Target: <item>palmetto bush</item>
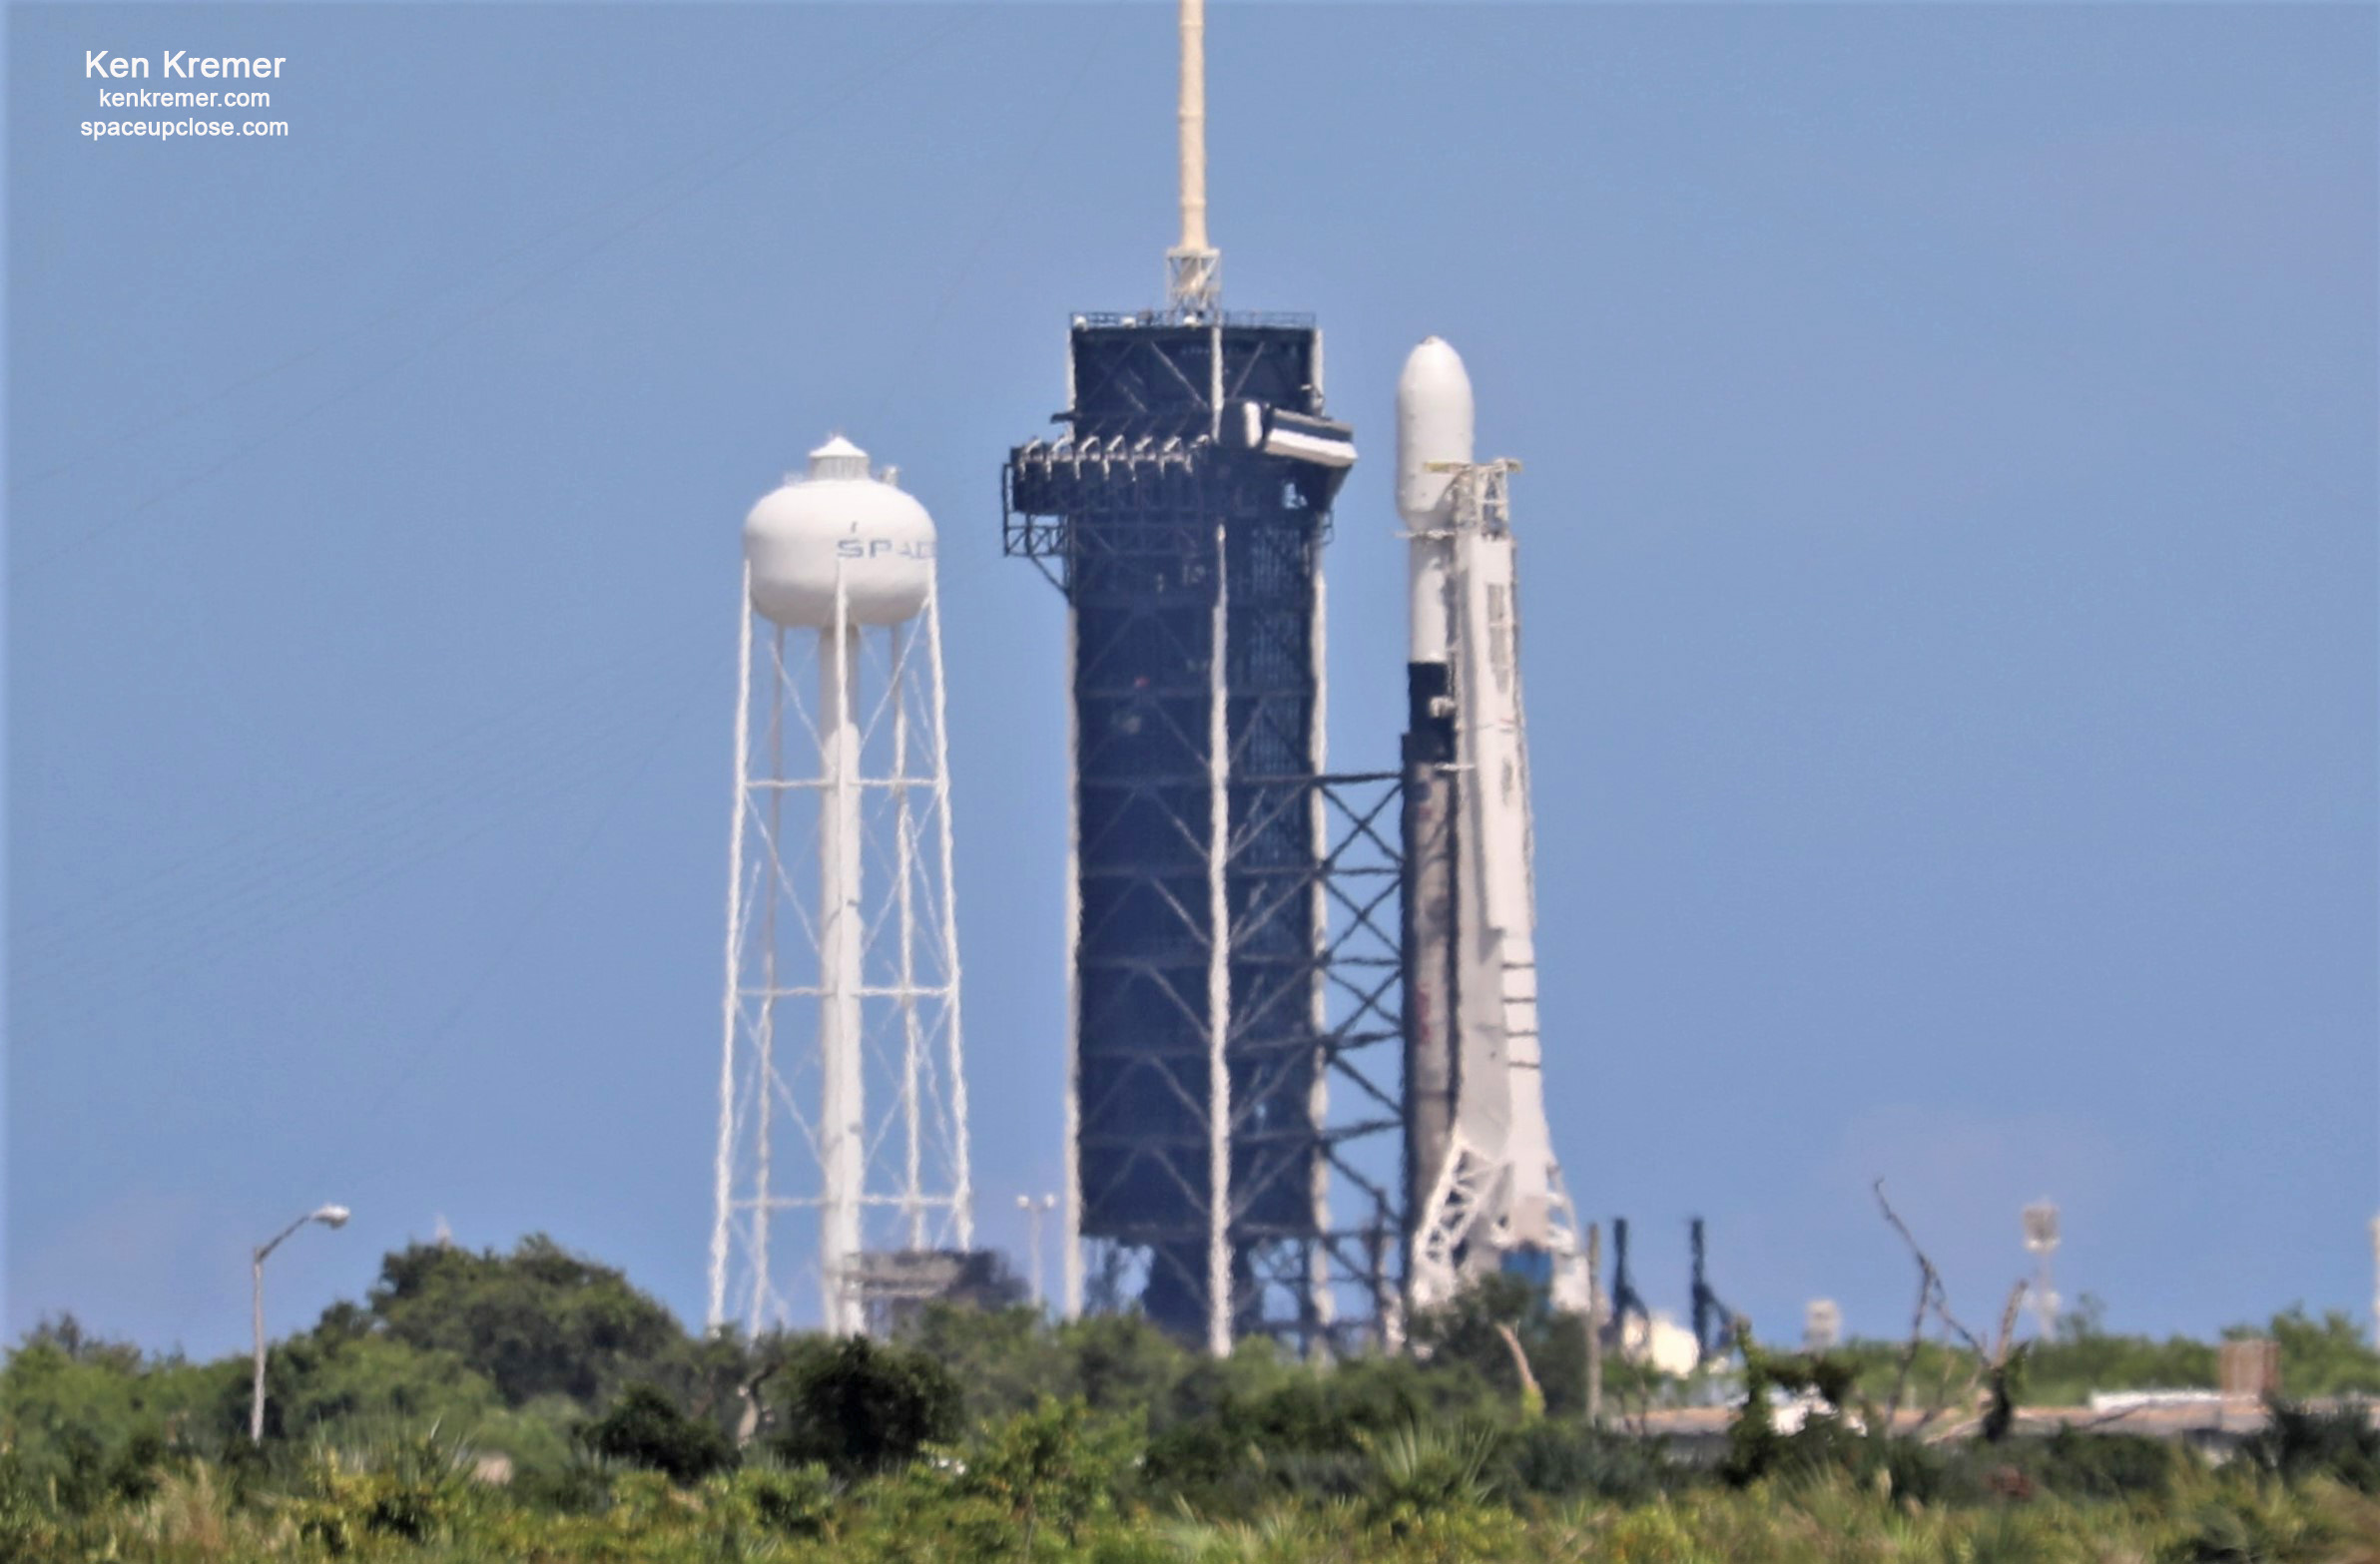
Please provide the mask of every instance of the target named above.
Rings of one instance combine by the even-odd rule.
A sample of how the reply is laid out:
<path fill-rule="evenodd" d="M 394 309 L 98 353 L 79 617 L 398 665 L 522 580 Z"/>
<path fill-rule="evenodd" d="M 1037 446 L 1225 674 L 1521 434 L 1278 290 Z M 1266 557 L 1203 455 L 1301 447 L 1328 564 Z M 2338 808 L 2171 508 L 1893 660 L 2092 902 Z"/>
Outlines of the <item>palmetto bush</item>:
<path fill-rule="evenodd" d="M 1091 1564 L 1430 1564 L 1463 1560 L 1540 1560 L 1598 1564 L 2371 1564 L 2380 1561 L 2380 1503 L 2323 1478 L 2293 1487 L 2214 1475 L 2190 1476 L 2168 1502 L 2035 1499 L 1952 1505 L 1914 1504 L 1842 1475 L 1764 1481 L 1738 1491 L 1708 1487 L 1630 1504 L 1591 1499 L 1524 1514 L 1493 1492 L 1480 1441 L 1461 1430 L 1418 1430 L 1384 1440 L 1364 1499 L 1275 1498 L 1248 1514 L 1204 1515 L 1169 1501 L 1112 1503 L 1091 1492 L 1091 1473 L 1043 1428 L 1014 1434 L 1025 1455 L 1001 1478 L 969 1481 L 975 1467 L 921 1465 L 840 1487 L 820 1469 L 754 1466 L 682 1489 L 655 1471 L 613 1471 L 601 1509 L 560 1514 L 384 1450 L 327 1452 L 286 1490 L 237 1503 L 210 1462 L 162 1472 L 153 1491 L 65 1523 L 1 1534 L 0 1557 L 12 1564 L 250 1564 L 254 1561 L 387 1560 L 394 1564 L 715 1564 L 725 1559 L 807 1564 L 1005 1559 Z"/>

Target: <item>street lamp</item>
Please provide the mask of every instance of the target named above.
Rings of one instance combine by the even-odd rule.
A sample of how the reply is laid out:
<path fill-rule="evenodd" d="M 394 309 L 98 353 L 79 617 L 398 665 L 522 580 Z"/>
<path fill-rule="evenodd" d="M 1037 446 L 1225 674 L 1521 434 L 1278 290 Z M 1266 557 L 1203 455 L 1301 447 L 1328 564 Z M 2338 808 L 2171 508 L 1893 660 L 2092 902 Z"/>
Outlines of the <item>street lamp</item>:
<path fill-rule="evenodd" d="M 1042 1224 L 1045 1215 L 1054 1209 L 1057 1200 L 1053 1194 L 1044 1194 L 1037 1203 L 1029 1195 L 1018 1195 L 1014 1201 L 1018 1210 L 1026 1214 L 1028 1225 L 1028 1250 L 1033 1302 L 1037 1309 L 1043 1305 Z"/>
<path fill-rule="evenodd" d="M 268 1242 L 253 1251 L 252 1274 L 254 1290 L 254 1368 L 251 1422 L 251 1443 L 261 1445 L 264 1426 L 266 1345 L 263 1288 L 264 1263 L 273 1251 L 307 1223 L 318 1222 L 332 1229 L 342 1227 L 351 1215 L 345 1206 L 327 1204 L 295 1220 Z"/>

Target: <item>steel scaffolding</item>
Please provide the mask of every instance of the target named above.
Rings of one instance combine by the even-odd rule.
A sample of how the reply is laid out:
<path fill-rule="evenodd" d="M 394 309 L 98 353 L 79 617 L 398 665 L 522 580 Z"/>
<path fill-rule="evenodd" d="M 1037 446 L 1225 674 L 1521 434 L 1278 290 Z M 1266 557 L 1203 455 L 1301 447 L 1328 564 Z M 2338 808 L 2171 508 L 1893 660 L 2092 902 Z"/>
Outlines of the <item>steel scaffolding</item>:
<path fill-rule="evenodd" d="M 1395 1145 L 1395 1086 L 1372 1078 L 1395 1054 L 1398 957 L 1392 776 L 1340 779 L 1325 770 L 1323 543 L 1343 467 L 1226 439 L 1226 417 L 1293 421 L 1307 446 L 1346 432 L 1322 418 L 1320 332 L 1296 317 L 1225 317 L 1196 324 L 1152 316 L 1077 318 L 1070 337 L 1071 402 L 1062 436 L 1016 447 L 1002 472 L 1004 549 L 1036 564 L 1069 600 L 1072 746 L 1068 1080 L 1067 1308 L 1137 1305 L 1166 1328 L 1222 1352 L 1238 1334 L 1273 1331 L 1311 1347 L 1376 1324 L 1394 1288 L 1397 1178 L 1349 1147 L 1376 1135 Z M 1351 1083 L 1335 1111 L 1331 1081 Z"/>

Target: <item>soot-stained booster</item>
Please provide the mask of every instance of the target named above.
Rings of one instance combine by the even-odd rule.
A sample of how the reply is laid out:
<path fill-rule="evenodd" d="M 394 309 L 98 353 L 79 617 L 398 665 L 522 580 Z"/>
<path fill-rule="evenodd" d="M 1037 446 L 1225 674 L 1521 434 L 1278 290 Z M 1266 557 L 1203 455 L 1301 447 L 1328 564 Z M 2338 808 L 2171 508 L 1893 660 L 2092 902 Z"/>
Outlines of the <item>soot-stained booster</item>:
<path fill-rule="evenodd" d="M 1314 1343 L 1338 1322 L 1331 1289 L 1359 1246 L 1331 1216 L 1329 1077 L 1340 1041 L 1324 997 L 1327 961 L 1323 552 L 1331 503 L 1356 454 L 1351 430 L 1325 411 L 1322 335 L 1309 317 L 1223 312 L 1219 258 L 1206 233 L 1202 5 L 1182 3 L 1181 240 L 1167 255 L 1167 305 L 1132 315 L 1077 315 L 1068 338 L 1070 399 L 1057 434 L 1014 447 L 1003 470 L 1004 548 L 1037 564 L 1068 599 L 1071 736 L 1066 1309 L 1137 1306 L 1166 1329 L 1222 1353 L 1235 1336 L 1264 1329 Z"/>
<path fill-rule="evenodd" d="M 1408 1299 L 1419 1307 L 1446 1302 L 1468 1278 L 1513 1270 L 1549 1286 L 1556 1303 L 1583 1309 L 1589 1290 L 1574 1217 L 1552 1150 L 1544 1108 L 1537 1003 L 1530 791 L 1520 673 L 1516 550 L 1506 488 L 1516 462 L 1475 460 L 1473 388 L 1459 354 L 1432 336 L 1410 353 L 1397 389 L 1397 503 L 1409 545 L 1409 720 L 1403 755 L 1405 1124 Z"/>

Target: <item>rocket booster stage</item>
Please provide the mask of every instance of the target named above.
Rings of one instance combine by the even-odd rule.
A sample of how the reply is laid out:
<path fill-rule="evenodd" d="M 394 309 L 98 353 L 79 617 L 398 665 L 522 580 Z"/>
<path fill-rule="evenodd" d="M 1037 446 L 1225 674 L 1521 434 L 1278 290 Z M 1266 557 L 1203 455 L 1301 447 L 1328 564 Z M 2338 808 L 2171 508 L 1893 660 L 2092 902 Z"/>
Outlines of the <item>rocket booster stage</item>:
<path fill-rule="evenodd" d="M 1403 747 L 1402 851 L 1408 874 L 1403 896 L 1405 1144 L 1405 1210 L 1423 1213 L 1452 1144 L 1460 1086 L 1456 869 L 1457 742 L 1449 663 L 1454 610 L 1452 591 L 1454 472 L 1431 469 L 1438 462 L 1470 463 L 1474 453 L 1474 405 L 1470 381 L 1458 353 L 1435 335 L 1413 349 L 1397 387 L 1396 500 L 1409 542 L 1409 724 Z"/>

